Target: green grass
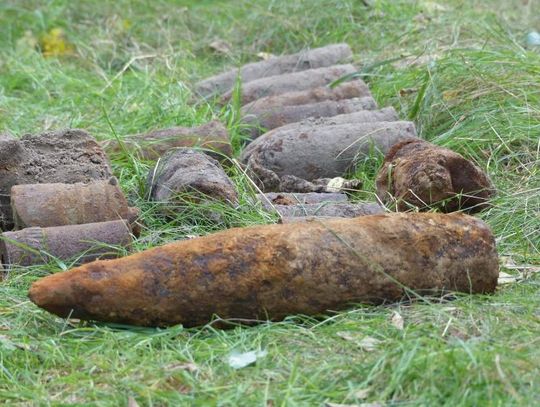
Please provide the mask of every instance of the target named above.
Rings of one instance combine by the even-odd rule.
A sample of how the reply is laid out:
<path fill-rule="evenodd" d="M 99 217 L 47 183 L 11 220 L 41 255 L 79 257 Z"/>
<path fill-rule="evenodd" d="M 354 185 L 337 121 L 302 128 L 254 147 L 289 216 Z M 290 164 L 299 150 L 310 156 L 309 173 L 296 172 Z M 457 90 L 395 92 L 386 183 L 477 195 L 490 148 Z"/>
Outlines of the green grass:
<path fill-rule="evenodd" d="M 173 125 L 196 125 L 218 117 L 228 124 L 238 153 L 242 144 L 233 107 L 220 108 L 206 104 L 190 105 L 190 85 L 196 80 L 244 62 L 256 60 L 258 52 L 284 53 L 346 40 L 355 50 L 355 61 L 380 105 L 393 105 L 404 119 L 413 118 L 422 137 L 450 148 L 477 162 L 488 172 L 499 190 L 493 208 L 479 215 L 494 229 L 500 254 L 519 264 L 540 265 L 540 50 L 525 47 L 525 33 L 540 28 L 540 4 L 535 0 L 453 0 L 449 1 L 373 0 L 370 8 L 355 0 L 116 1 L 7 0 L 0 2 L 0 130 L 19 135 L 67 127 L 83 127 L 101 140 Z M 540 404 L 540 277 L 532 275 L 489 296 L 458 296 L 455 300 L 377 307 L 360 306 L 321 318 L 293 316 L 282 322 L 221 331 L 209 326 L 198 329 L 147 329 L 61 320 L 37 308 L 26 297 L 28 286 L 39 277 L 62 270 L 60 264 L 12 270 L 0 285 L 0 401 L 18 405 L 127 405 L 129 397 L 143 405 L 292 406 L 378 402 L 384 405 L 530 406 Z M 190 235 L 201 235 L 228 227 L 273 222 L 256 208 L 224 213 L 222 223 L 212 224 L 194 212 L 165 220 L 145 198 L 144 182 L 150 165 L 124 154 L 114 158 L 113 167 L 131 201 L 141 207 L 147 225 L 135 247 L 140 250 Z M 72 56 L 44 58 L 31 43 L 54 28 L 62 28 L 77 51 Z M 269 352 L 253 366 L 235 371 L 225 361 L 231 351 L 264 350 Z M 373 180 L 382 158 L 374 156 L 359 164 L 357 174 L 365 180 L 363 197 L 373 197 Z M 246 208 L 254 189 L 233 165 L 228 170 L 241 190 L 241 201 Z M 216 55 L 207 45 L 218 37 L 232 44 L 231 55 Z M 404 316 L 405 330 L 399 330 L 390 323 L 394 310 Z M 366 336 L 382 341 L 370 352 L 358 344 Z"/>

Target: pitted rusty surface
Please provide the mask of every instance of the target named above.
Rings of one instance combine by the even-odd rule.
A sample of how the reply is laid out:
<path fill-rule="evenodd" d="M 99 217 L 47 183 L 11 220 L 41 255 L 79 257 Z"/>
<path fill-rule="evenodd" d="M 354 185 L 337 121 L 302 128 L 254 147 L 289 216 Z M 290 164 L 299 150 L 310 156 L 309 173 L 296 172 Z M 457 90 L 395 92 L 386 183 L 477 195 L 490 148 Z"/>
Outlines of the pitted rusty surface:
<path fill-rule="evenodd" d="M 108 181 L 98 181 L 85 184 L 81 183 L 69 184 L 29 184 L 13 186 L 11 190 L 11 205 L 16 229 L 22 229 L 28 227 L 46 227 L 82 224 L 126 219 L 130 219 L 130 210 L 126 199 L 115 178 L 112 178 Z"/>
<path fill-rule="evenodd" d="M 362 97 L 335 101 L 331 100 L 316 102 L 303 105 L 285 106 L 278 106 L 266 108 L 261 106 L 252 108 L 250 112 L 243 115 L 242 120 L 243 124 L 251 126 L 249 130 L 251 137 L 255 138 L 264 132 L 264 129 L 269 130 L 277 128 L 292 123 L 297 123 L 308 118 L 314 118 L 333 117 L 338 115 L 349 114 L 355 112 L 359 113 L 364 112 L 365 122 L 387 121 L 388 116 L 384 111 L 376 110 L 377 106 L 375 100 L 371 97 Z"/>
<path fill-rule="evenodd" d="M 378 110 L 364 110 L 356 112 L 336 115 L 331 117 L 324 117 L 316 118 L 310 117 L 295 123 L 288 124 L 280 128 L 280 131 L 291 129 L 299 128 L 304 131 L 306 127 L 312 127 L 317 126 L 321 127 L 326 126 L 333 126 L 345 124 L 355 123 L 359 124 L 369 122 L 387 122 L 400 121 L 397 113 L 393 107 L 385 107 Z M 303 134 L 305 137 L 305 132 L 298 133 L 300 138 Z"/>
<path fill-rule="evenodd" d="M 296 203 L 289 197 L 287 197 L 283 195 L 277 195 L 271 202 L 273 203 L 271 204 L 284 205 L 293 205 Z"/>
<path fill-rule="evenodd" d="M 377 178 L 377 192 L 380 199 L 387 202 L 393 200 L 397 201 L 398 209 L 403 210 L 408 209 L 412 205 L 425 209 L 436 206 L 446 213 L 463 209 L 473 213 L 489 207 L 489 200 L 495 193 L 495 189 L 488 176 L 475 164 L 449 149 L 443 148 L 421 140 L 408 140 L 396 145 L 388 152 Z"/>
<path fill-rule="evenodd" d="M 325 86 L 309 89 L 302 91 L 290 92 L 261 98 L 247 104 L 242 107 L 242 115 L 251 113 L 255 111 L 266 110 L 273 107 L 304 105 L 324 101 L 335 101 L 344 99 L 348 99 L 372 96 L 367 85 L 361 80 L 356 80 L 342 83 L 332 88 Z"/>
<path fill-rule="evenodd" d="M 168 152 L 149 173 L 147 179 L 147 187 L 150 199 L 164 203 L 175 203 L 175 207 L 180 210 L 176 197 L 180 194 L 192 193 L 195 199 L 208 200 L 218 200 L 234 206 L 238 203 L 238 196 L 235 186 L 217 161 L 201 152 L 186 148 L 181 148 Z"/>
<path fill-rule="evenodd" d="M 178 324 L 194 326 L 206 323 L 215 315 L 225 318 L 266 319 L 279 320 L 291 314 L 317 314 L 330 310 L 342 309 L 352 302 L 377 303 L 401 300 L 405 294 L 413 295 L 403 287 L 425 293 L 452 290 L 470 293 L 490 293 L 495 290 L 498 274 L 498 259 L 493 235 L 487 226 L 478 219 L 461 214 L 395 213 L 349 219 L 232 229 L 204 237 L 170 244 L 116 260 L 94 262 L 71 270 L 46 277 L 34 283 L 29 292 L 31 300 L 39 306 L 60 316 L 150 326 L 164 326 Z"/>
<path fill-rule="evenodd" d="M 129 247 L 132 241 L 131 234 L 131 229 L 128 222 L 124 220 L 112 221 L 86 224 L 82 225 L 72 225 L 42 228 L 38 227 L 31 227 L 18 231 L 2 233 L 0 241 L 0 262 L 8 266 L 18 265 L 25 266 L 49 263 L 54 258 L 64 261 L 74 260 L 76 264 L 86 263 L 99 258 L 115 258 L 119 256 L 119 251 L 114 249 L 115 246 L 124 247 Z"/>
<path fill-rule="evenodd" d="M 416 130 L 413 122 L 401 121 L 394 122 L 348 123 L 333 125 L 302 124 L 275 129 L 258 138 L 249 144 L 244 151 L 241 158 L 253 175 L 264 187 L 264 191 L 275 191 L 280 179 L 286 176 L 292 176 L 309 181 L 317 179 L 339 177 L 355 166 L 356 162 L 371 153 L 373 149 L 387 153 L 394 144 L 416 136 Z"/>
<path fill-rule="evenodd" d="M 228 132 L 225 126 L 219 120 L 214 120 L 210 122 L 197 127 L 174 127 L 166 129 L 158 130 L 125 138 L 120 145 L 116 140 L 108 140 L 102 143 L 103 147 L 108 151 L 115 153 L 121 152 L 124 148 L 130 151 L 139 151 L 141 158 L 149 160 L 157 160 L 168 151 L 175 148 L 184 147 L 199 148 L 203 150 L 209 150 L 208 153 L 216 152 L 216 158 L 223 158 L 223 155 L 229 157 L 233 155 Z"/>

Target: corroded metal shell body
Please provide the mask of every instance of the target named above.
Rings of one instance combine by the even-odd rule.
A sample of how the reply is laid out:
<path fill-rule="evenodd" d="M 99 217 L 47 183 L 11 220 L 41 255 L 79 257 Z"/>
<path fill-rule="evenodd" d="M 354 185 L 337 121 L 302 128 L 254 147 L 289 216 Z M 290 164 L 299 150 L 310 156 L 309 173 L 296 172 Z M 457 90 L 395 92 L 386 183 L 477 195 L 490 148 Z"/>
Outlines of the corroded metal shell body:
<path fill-rule="evenodd" d="M 232 229 L 200 238 L 169 244 L 116 260 L 96 261 L 68 271 L 43 278 L 32 285 L 29 295 L 34 303 L 59 316 L 151 326 L 183 325 L 195 326 L 207 323 L 216 315 L 225 318 L 278 320 L 292 314 L 317 314 L 346 307 L 352 303 L 380 303 L 399 300 L 416 292 L 424 294 L 452 290 L 470 293 L 490 293 L 495 290 L 498 274 L 498 258 L 492 233 L 482 221 L 466 215 L 456 214 L 395 213 L 336 220 Z"/>

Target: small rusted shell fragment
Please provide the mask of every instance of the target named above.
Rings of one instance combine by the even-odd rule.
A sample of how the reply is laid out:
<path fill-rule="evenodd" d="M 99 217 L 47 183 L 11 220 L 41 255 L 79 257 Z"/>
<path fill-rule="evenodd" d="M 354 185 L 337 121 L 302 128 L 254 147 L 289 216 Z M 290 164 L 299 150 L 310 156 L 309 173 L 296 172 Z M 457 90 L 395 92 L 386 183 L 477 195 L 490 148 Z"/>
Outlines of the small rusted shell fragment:
<path fill-rule="evenodd" d="M 86 184 L 81 183 L 71 184 L 36 184 L 14 185 L 11 190 L 11 204 L 16 230 L 30 227 L 49 227 L 100 222 L 130 218 L 130 210 L 126 199 L 115 178 L 108 181 L 99 181 Z"/>
<path fill-rule="evenodd" d="M 168 151 L 175 148 L 184 147 L 198 148 L 218 158 L 229 157 L 232 155 L 232 150 L 228 131 L 224 124 L 217 120 L 214 120 L 210 122 L 197 127 L 175 127 L 153 131 L 124 138 L 120 144 L 117 140 L 108 140 L 101 143 L 104 149 L 110 153 L 118 153 L 125 149 L 129 152 L 139 152 L 140 157 L 147 160 L 157 160 Z"/>
<path fill-rule="evenodd" d="M 0 255 L 1 263 L 7 266 L 27 266 L 48 263 L 54 258 L 64 261 L 75 259 L 76 264 L 83 264 L 101 258 L 113 258 L 118 257 L 118 251 L 112 246 L 129 247 L 132 241 L 130 225 L 124 220 L 44 228 L 34 227 L 12 232 L 5 232 L 1 234 L 0 243 Z"/>
<path fill-rule="evenodd" d="M 147 326 L 165 326 L 177 324 L 195 326 L 207 323 L 216 315 L 225 318 L 279 320 L 291 314 L 318 314 L 331 310 L 343 309 L 353 303 L 380 303 L 413 297 L 417 294 L 440 293 L 448 290 L 469 293 L 491 293 L 496 289 L 499 266 L 494 237 L 486 224 L 475 218 L 461 214 L 413 213 L 393 213 L 337 220 L 231 229 L 204 237 L 169 244 L 116 260 L 98 261 L 40 279 L 32 285 L 29 294 L 31 300 L 39 306 L 60 316 Z"/>
<path fill-rule="evenodd" d="M 281 131 L 298 128 L 302 129 L 307 126 L 320 126 L 320 127 L 354 123 L 359 124 L 377 122 L 391 122 L 400 121 L 397 113 L 393 107 L 386 107 L 378 110 L 367 110 L 327 117 L 315 118 L 311 117 L 298 122 L 285 125 L 279 128 L 279 131 Z"/>
<path fill-rule="evenodd" d="M 489 199 L 495 194 L 495 190 L 488 176 L 477 165 L 451 150 L 417 139 L 404 141 L 396 145 L 387 153 L 382 167 L 377 177 L 377 193 L 380 199 L 387 202 L 395 201 L 399 210 L 405 210 L 415 206 L 425 210 L 429 209 L 435 206 L 445 212 L 451 212 L 459 210 L 466 210 L 472 213 L 480 211 L 489 206 Z"/>
<path fill-rule="evenodd" d="M 344 217 L 348 218 L 385 213 L 384 209 L 376 203 L 349 203 L 346 194 L 342 193 L 268 193 L 257 195 L 257 199 L 261 202 L 264 209 L 271 212 L 277 212 L 281 218 L 298 218 L 302 217 L 334 218 Z M 291 223 L 289 222 L 280 222 L 283 223 Z"/>

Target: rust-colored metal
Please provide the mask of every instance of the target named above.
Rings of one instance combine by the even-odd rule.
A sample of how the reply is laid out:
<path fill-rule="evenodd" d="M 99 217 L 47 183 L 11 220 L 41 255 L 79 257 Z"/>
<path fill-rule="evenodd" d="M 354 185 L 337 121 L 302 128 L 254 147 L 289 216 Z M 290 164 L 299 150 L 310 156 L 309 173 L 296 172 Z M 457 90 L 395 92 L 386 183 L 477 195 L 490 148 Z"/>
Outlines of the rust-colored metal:
<path fill-rule="evenodd" d="M 391 122 L 375 122 L 328 124 L 321 126 L 314 122 L 306 121 L 296 125 L 289 125 L 275 129 L 257 138 L 246 147 L 241 156 L 241 161 L 247 165 L 249 174 L 265 192 L 279 191 L 286 175 L 309 181 L 324 178 L 340 177 L 348 171 L 353 170 L 357 162 L 377 150 L 386 154 L 394 144 L 415 137 L 416 133 L 414 123 L 405 121 Z"/>
<path fill-rule="evenodd" d="M 353 123 L 359 124 L 377 122 L 389 122 L 400 121 L 396 110 L 392 107 L 385 107 L 378 110 L 365 110 L 352 113 L 342 114 L 336 116 L 315 118 L 311 117 L 300 121 L 296 123 L 290 123 L 279 128 L 279 131 L 293 129 L 302 130 L 303 127 L 308 126 L 332 126 Z"/>
<path fill-rule="evenodd" d="M 241 103 L 246 104 L 263 97 L 276 95 L 289 92 L 298 91 L 302 91 L 331 84 L 334 81 L 346 75 L 355 73 L 358 70 L 351 64 L 336 65 L 314 69 L 310 69 L 298 72 L 281 74 L 258 79 L 242 84 L 241 95 Z M 226 103 L 230 101 L 235 93 L 233 88 L 221 96 L 221 103 Z"/>
<path fill-rule="evenodd" d="M 48 263 L 54 259 L 58 259 L 63 261 L 74 260 L 76 265 L 102 258 L 114 258 L 119 256 L 119 251 L 114 249 L 115 246 L 124 247 L 129 247 L 132 242 L 130 224 L 123 220 L 105 222 L 44 228 L 34 227 L 12 232 L 3 232 L 0 241 L 0 263 L 4 264 L 9 267 L 14 265 L 27 266 Z"/>
<path fill-rule="evenodd" d="M 247 64 L 238 69 L 233 69 L 204 80 L 196 84 L 196 92 L 205 97 L 211 96 L 217 93 L 221 93 L 233 88 L 238 78 L 239 78 L 245 83 L 261 78 L 309 69 L 330 66 L 350 58 L 352 54 L 351 48 L 347 44 L 342 43 L 328 45 L 324 47 L 308 50 L 304 50 L 296 54 L 274 57 L 267 60 Z"/>
<path fill-rule="evenodd" d="M 308 118 L 313 118 L 330 117 L 357 112 L 365 112 L 365 121 L 375 122 L 384 120 L 380 111 L 374 111 L 377 107 L 375 100 L 371 97 L 365 97 L 331 101 L 323 101 L 302 105 L 272 107 L 264 109 L 253 108 L 252 111 L 243 115 L 242 120 L 243 124 L 249 126 L 249 133 L 251 138 L 255 138 L 262 134 L 267 130 L 274 129 L 292 123 L 297 123 Z M 370 115 L 368 112 L 374 112 Z"/>
<path fill-rule="evenodd" d="M 29 227 L 47 227 L 91 223 L 123 219 L 129 219 L 134 216 L 130 211 L 127 201 L 115 178 L 108 181 L 99 181 L 86 184 L 81 183 L 71 184 L 30 184 L 13 186 L 11 190 L 11 205 L 16 229 L 21 229 Z"/>
<path fill-rule="evenodd" d="M 152 200 L 164 203 L 174 203 L 176 210 L 181 210 L 181 205 L 177 198 L 179 194 L 192 193 L 194 199 L 197 195 L 197 201 L 209 201 L 218 200 L 236 206 L 238 202 L 238 195 L 234 184 L 229 178 L 218 161 L 200 152 L 186 148 L 179 148 L 166 154 L 149 173 L 147 179 L 147 189 Z"/>
<path fill-rule="evenodd" d="M 405 210 L 415 206 L 427 211 L 434 206 L 445 212 L 451 212 L 459 210 L 466 210 L 470 212 L 478 212 L 489 206 L 489 199 L 495 194 L 495 190 L 488 176 L 476 165 L 459 154 L 447 149 L 419 139 L 411 139 L 398 143 L 387 153 L 383 165 L 377 177 L 377 193 L 380 199 L 387 202 L 395 201 L 399 210 Z"/>
<path fill-rule="evenodd" d="M 344 82 L 332 88 L 328 86 L 317 87 L 308 89 L 303 91 L 289 92 L 261 98 L 242 106 L 242 113 L 243 115 L 272 108 L 286 106 L 294 106 L 310 104 L 325 101 L 335 101 L 345 99 L 368 97 L 372 97 L 371 93 L 364 81 L 358 79 L 348 82 Z"/>
<path fill-rule="evenodd" d="M 132 152 L 139 151 L 141 158 L 149 160 L 156 160 L 172 149 L 182 147 L 197 147 L 204 150 L 208 150 L 209 153 L 215 152 L 216 158 L 231 157 L 232 151 L 228 132 L 224 124 L 217 120 L 214 120 L 210 122 L 197 127 L 175 127 L 154 131 L 125 138 L 120 145 L 116 140 L 108 140 L 102 143 L 103 147 L 109 152 L 114 153 L 120 152 L 124 149 Z"/>
<path fill-rule="evenodd" d="M 216 315 L 225 318 L 279 320 L 291 314 L 317 314 L 331 310 L 343 309 L 352 303 L 380 303 L 400 300 L 417 294 L 438 293 L 449 290 L 470 293 L 491 293 L 496 289 L 499 265 L 494 238 L 488 226 L 478 219 L 462 214 L 410 213 L 395 213 L 337 220 L 280 225 L 268 225 L 228 230 L 204 237 L 169 244 L 116 260 L 98 261 L 41 279 L 31 286 L 29 297 L 35 304 L 59 316 L 149 326 L 165 326 L 177 324 L 195 326 L 207 323 Z"/>

